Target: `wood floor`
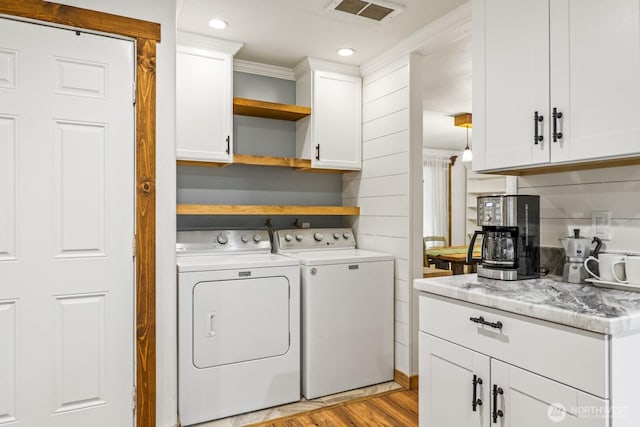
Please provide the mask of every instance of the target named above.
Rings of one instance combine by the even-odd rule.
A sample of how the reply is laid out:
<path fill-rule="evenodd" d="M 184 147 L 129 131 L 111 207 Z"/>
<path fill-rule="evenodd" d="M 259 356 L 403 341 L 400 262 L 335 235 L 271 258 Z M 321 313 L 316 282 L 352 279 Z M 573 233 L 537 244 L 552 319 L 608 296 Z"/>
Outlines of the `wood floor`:
<path fill-rule="evenodd" d="M 309 426 L 328 427 L 352 427 L 356 426 L 397 427 L 412 427 L 418 425 L 418 390 L 410 390 L 400 389 L 338 404 L 308 412 L 255 424 L 251 424 L 251 427 L 305 427 Z"/>

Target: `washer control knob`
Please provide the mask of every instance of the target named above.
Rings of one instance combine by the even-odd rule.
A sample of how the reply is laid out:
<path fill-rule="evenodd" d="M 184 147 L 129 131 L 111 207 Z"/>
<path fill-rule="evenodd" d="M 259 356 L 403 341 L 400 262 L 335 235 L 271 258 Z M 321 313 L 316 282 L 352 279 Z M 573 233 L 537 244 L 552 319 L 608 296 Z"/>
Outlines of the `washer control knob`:
<path fill-rule="evenodd" d="M 334 239 L 336 239 L 336 240 L 340 238 L 340 234 L 336 232 L 336 233 L 333 234 Z"/>
<path fill-rule="evenodd" d="M 217 242 L 222 245 L 226 244 L 228 241 L 227 237 L 223 234 L 219 234 L 217 237 Z"/>
<path fill-rule="evenodd" d="M 322 240 L 324 237 L 322 233 L 317 232 L 315 233 L 314 234 L 314 239 L 317 241 L 322 241 Z"/>
<path fill-rule="evenodd" d="M 249 238 L 246 234 L 242 234 L 244 235 L 241 235 L 241 240 L 243 243 L 247 243 L 249 239 Z"/>
<path fill-rule="evenodd" d="M 254 242 L 258 243 L 258 241 L 259 243 L 262 239 L 261 235 L 257 234 L 254 234 L 253 238 Z"/>
<path fill-rule="evenodd" d="M 351 233 L 349 232 L 344 232 L 343 234 L 343 238 L 346 239 L 352 238 L 351 237 Z"/>
<path fill-rule="evenodd" d="M 294 237 L 290 234 L 286 234 L 285 237 L 284 237 L 287 242 L 290 242 L 293 238 Z"/>
<path fill-rule="evenodd" d="M 302 241 L 304 236 L 301 234 L 297 234 L 296 236 L 296 240 L 298 241 Z"/>

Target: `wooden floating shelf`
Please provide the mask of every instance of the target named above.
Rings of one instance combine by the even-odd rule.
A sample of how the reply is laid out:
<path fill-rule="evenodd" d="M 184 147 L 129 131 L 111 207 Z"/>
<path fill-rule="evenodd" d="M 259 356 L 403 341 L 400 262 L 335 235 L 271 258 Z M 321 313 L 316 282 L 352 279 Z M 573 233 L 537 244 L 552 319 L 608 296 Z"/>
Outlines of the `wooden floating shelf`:
<path fill-rule="evenodd" d="M 311 108 L 309 107 L 277 103 L 233 97 L 233 113 L 239 115 L 249 116 L 281 120 L 296 121 L 308 116 L 311 114 Z"/>
<path fill-rule="evenodd" d="M 251 165 L 298 168 L 311 168 L 311 160 L 283 157 L 261 156 L 242 154 L 234 154 L 233 163 L 236 164 Z"/>
<path fill-rule="evenodd" d="M 178 204 L 177 209 L 177 215 L 305 215 L 326 216 L 331 215 L 356 216 L 360 214 L 360 208 L 348 206 L 290 206 L 268 205 L 214 205 L 192 204 Z"/>
<path fill-rule="evenodd" d="M 233 164 L 250 165 L 278 167 L 289 167 L 301 172 L 324 173 L 340 174 L 354 172 L 353 170 L 347 170 L 312 168 L 310 159 L 302 159 L 283 157 L 261 156 L 242 154 L 234 154 L 233 162 L 229 163 L 183 160 L 177 160 L 177 165 L 182 166 L 217 167 L 226 167 Z"/>

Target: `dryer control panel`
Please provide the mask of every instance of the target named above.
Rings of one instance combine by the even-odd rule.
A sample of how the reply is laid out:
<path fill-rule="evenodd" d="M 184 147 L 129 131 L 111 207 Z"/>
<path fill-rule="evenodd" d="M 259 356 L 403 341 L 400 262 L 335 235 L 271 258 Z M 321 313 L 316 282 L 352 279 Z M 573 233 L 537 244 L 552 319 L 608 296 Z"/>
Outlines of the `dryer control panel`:
<path fill-rule="evenodd" d="M 249 252 L 271 252 L 271 245 L 268 230 L 264 229 L 234 229 L 230 230 L 205 230 L 179 231 L 177 234 L 176 250 L 178 255 L 182 254 L 186 255 L 193 254 L 201 255 L 205 253 Z"/>
<path fill-rule="evenodd" d="M 356 248 L 356 242 L 351 228 L 312 228 L 304 229 L 297 228 L 293 229 L 282 229 L 274 232 L 274 252 L 317 250 L 353 249 Z"/>

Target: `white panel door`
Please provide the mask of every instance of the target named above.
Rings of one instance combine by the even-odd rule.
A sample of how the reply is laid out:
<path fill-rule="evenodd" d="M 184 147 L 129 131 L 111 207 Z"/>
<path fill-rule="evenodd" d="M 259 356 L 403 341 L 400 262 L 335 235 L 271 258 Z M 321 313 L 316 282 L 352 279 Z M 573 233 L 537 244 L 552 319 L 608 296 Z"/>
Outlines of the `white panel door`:
<path fill-rule="evenodd" d="M 134 155 L 135 143 L 133 98 L 135 53 L 133 42 L 8 20 L 0 20 L 0 202 L 0 423 L 22 426 L 125 426 L 133 424 L 132 393 L 134 370 L 134 265 L 132 241 L 134 230 Z"/>
<path fill-rule="evenodd" d="M 637 155 L 640 151 L 640 62 L 640 0 L 555 0 L 551 4 L 551 107 L 562 113 L 562 118 L 558 119 L 557 130 L 563 135 L 552 143 L 552 161 L 554 162 L 633 154 Z"/>
<path fill-rule="evenodd" d="M 360 77 L 321 71 L 313 71 L 313 98 L 314 96 L 312 115 L 313 122 L 314 148 L 312 163 L 313 167 L 324 168 L 351 169 L 357 170 L 361 169 L 362 123 L 361 117 L 362 105 L 362 89 Z"/>
<path fill-rule="evenodd" d="M 549 0 L 474 0 L 473 5 L 474 46 L 473 89 L 474 136 L 472 145 L 473 155 L 473 170 L 485 170 L 548 163 L 550 159 L 548 130 L 549 116 Z M 533 122 L 536 111 L 543 121 Z M 534 140 L 536 129 L 543 140 Z"/>
<path fill-rule="evenodd" d="M 184 160 L 231 162 L 233 157 L 232 118 L 232 55 L 194 47 L 178 46 L 176 57 L 176 108 L 177 158 Z"/>
<path fill-rule="evenodd" d="M 471 427 L 490 426 L 489 420 L 490 406 L 490 361 L 489 357 L 420 331 L 419 336 L 419 377 L 423 379 L 419 393 L 419 426 L 424 427 L 452 426 L 459 427 Z M 474 389 L 475 391 L 475 406 L 474 403 Z"/>
<path fill-rule="evenodd" d="M 493 399 L 492 402 L 492 425 L 503 427 L 609 427 L 609 402 L 565 385 L 491 358 L 491 394 L 496 387 L 496 414 L 499 410 L 503 415 L 493 418 Z"/>

